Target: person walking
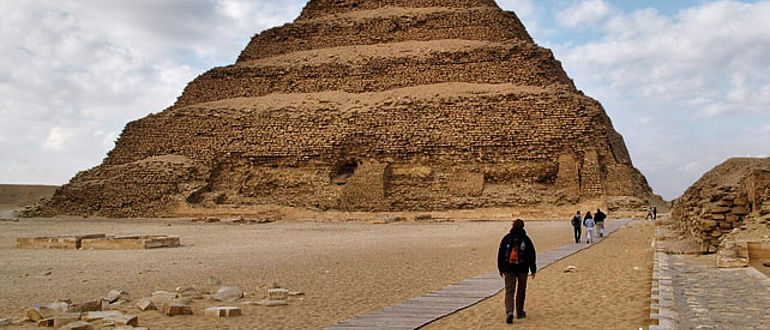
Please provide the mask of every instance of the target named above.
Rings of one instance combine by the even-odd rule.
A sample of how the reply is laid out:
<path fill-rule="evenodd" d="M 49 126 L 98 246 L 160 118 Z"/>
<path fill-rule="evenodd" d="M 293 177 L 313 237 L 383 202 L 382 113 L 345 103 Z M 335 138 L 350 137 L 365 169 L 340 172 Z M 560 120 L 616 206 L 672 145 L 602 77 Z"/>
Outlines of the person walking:
<path fill-rule="evenodd" d="M 584 224 L 586 231 L 586 238 L 587 236 L 586 244 L 593 243 L 593 230 L 595 226 L 595 223 L 591 214 L 589 210 L 586 215 L 584 220 Z"/>
<path fill-rule="evenodd" d="M 653 217 L 652 211 L 652 207 L 648 207 L 648 212 L 646 216 L 645 215 L 645 220 L 650 219 L 654 218 Z"/>
<path fill-rule="evenodd" d="M 657 207 L 654 207 L 653 210 L 653 220 L 657 220 Z"/>
<path fill-rule="evenodd" d="M 582 232 L 582 226 L 583 220 L 580 211 L 577 211 L 576 215 L 572 217 L 571 223 L 573 227 L 575 242 L 575 243 L 579 243 L 580 241 L 581 236 Z"/>
<path fill-rule="evenodd" d="M 594 216 L 594 221 L 595 221 L 599 237 L 603 237 L 605 229 L 604 221 L 605 221 L 607 217 L 605 213 L 603 213 L 598 207 L 596 213 Z"/>
<path fill-rule="evenodd" d="M 531 278 L 535 280 L 535 275 L 537 271 L 536 260 L 536 253 L 534 245 L 524 229 L 524 221 L 520 219 L 516 219 L 513 223 L 510 232 L 503 237 L 500 244 L 498 254 L 498 268 L 500 276 L 504 278 L 505 286 L 505 301 L 506 323 L 512 324 L 514 319 L 514 304 L 516 312 L 516 318 L 521 319 L 526 317 L 524 306 L 526 294 L 527 280 L 528 273 L 531 273 Z M 514 293 L 516 298 L 514 303 Z"/>

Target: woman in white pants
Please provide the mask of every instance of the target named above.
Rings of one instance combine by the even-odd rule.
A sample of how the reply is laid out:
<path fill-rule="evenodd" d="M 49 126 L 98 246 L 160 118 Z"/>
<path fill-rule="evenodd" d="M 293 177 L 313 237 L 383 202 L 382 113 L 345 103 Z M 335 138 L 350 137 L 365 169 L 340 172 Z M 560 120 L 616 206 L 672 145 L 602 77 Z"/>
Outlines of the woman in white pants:
<path fill-rule="evenodd" d="M 593 230 L 595 226 L 595 223 L 592 216 L 590 210 L 586 215 L 584 219 L 584 226 L 586 229 L 587 240 L 586 243 L 592 243 L 593 241 Z"/>

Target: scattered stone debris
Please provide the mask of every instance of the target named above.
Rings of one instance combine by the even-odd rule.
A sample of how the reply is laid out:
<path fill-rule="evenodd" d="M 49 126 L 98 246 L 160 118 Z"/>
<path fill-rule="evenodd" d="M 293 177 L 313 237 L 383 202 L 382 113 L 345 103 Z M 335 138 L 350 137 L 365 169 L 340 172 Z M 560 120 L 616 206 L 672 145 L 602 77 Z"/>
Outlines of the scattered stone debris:
<path fill-rule="evenodd" d="M 293 297 L 298 296 L 304 296 L 305 294 L 304 292 L 300 291 L 292 291 L 288 293 L 288 295 Z"/>
<path fill-rule="evenodd" d="M 160 307 L 173 303 L 177 297 L 177 293 L 173 292 L 163 291 L 155 291 L 150 298 L 149 298 L 154 305 Z"/>
<path fill-rule="evenodd" d="M 81 313 L 77 312 L 69 312 L 65 313 L 54 316 L 54 319 L 53 326 L 59 328 L 57 327 L 62 327 L 65 325 L 75 322 L 80 321 L 81 317 Z"/>
<path fill-rule="evenodd" d="M 134 236 L 124 236 L 118 237 L 101 234 L 86 234 L 82 235 L 66 235 L 47 237 L 25 238 L 17 238 L 17 248 L 22 249 L 68 249 L 75 250 L 79 249 L 94 250 L 115 250 L 138 249 L 148 249 L 172 247 L 176 247 L 180 246 L 180 240 L 178 236 L 158 235 Z"/>
<path fill-rule="evenodd" d="M 146 297 L 139 300 L 136 305 L 139 310 L 144 311 L 153 310 L 157 310 L 157 309 L 156 305 L 152 302 L 151 298 Z"/>
<path fill-rule="evenodd" d="M 221 306 L 219 307 L 213 307 L 205 309 L 205 315 L 208 317 L 220 318 L 242 316 L 240 307 Z"/>
<path fill-rule="evenodd" d="M 233 302 L 243 297 L 245 292 L 236 287 L 221 287 L 219 291 L 211 296 L 211 298 L 218 301 L 229 302 Z"/>
<path fill-rule="evenodd" d="M 58 314 L 66 312 L 68 309 L 68 304 L 64 302 L 58 302 L 60 303 L 55 303 L 40 305 L 34 305 L 28 309 L 26 314 L 29 319 L 33 321 L 38 321 L 50 318 L 53 322 L 53 317 Z"/>
<path fill-rule="evenodd" d="M 104 297 L 109 303 L 113 303 L 119 300 L 122 300 L 127 302 L 130 301 L 130 295 L 129 293 L 122 290 L 116 289 L 112 289 L 114 290 L 109 291 L 107 295 Z"/>
<path fill-rule="evenodd" d="M 176 290 L 178 297 L 182 298 L 197 299 L 203 299 L 203 294 L 197 290 L 193 287 L 177 287 Z"/>
<path fill-rule="evenodd" d="M 577 271 L 577 267 L 572 265 L 570 265 L 565 268 L 563 272 L 566 273 L 576 273 Z"/>
<path fill-rule="evenodd" d="M 177 303 L 172 303 L 163 306 L 163 313 L 168 316 L 189 315 L 193 314 L 192 308 L 188 305 Z"/>
<path fill-rule="evenodd" d="M 747 242 L 741 242 L 730 240 L 724 240 L 720 245 L 717 254 L 717 266 L 720 268 L 738 268 L 747 267 L 749 263 L 748 246 Z"/>
<path fill-rule="evenodd" d="M 82 321 L 76 321 L 78 322 L 73 322 L 66 325 L 60 328 L 60 329 L 73 330 L 90 330 L 94 328 L 90 325 L 90 323 Z"/>
<path fill-rule="evenodd" d="M 112 315 L 104 317 L 103 319 L 107 324 L 111 324 L 114 326 L 131 326 L 133 327 L 138 326 L 138 317 L 133 315 L 127 315 Z"/>
<path fill-rule="evenodd" d="M 100 311 L 88 312 L 84 313 L 81 317 L 81 320 L 89 322 L 95 321 L 102 320 L 107 317 L 113 317 L 123 315 L 123 313 L 124 312 L 111 310 L 112 311 Z"/>

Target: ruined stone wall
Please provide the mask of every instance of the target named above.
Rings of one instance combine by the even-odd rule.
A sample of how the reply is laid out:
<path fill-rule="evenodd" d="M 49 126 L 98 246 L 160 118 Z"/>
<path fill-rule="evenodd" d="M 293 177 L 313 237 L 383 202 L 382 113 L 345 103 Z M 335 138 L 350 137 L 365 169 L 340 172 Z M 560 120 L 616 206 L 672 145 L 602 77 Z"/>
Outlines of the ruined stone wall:
<path fill-rule="evenodd" d="M 770 158 L 759 159 L 743 158 L 733 158 L 718 166 L 707 173 L 686 191 L 684 195 L 675 201 L 672 215 L 676 226 L 700 240 L 702 251 L 716 252 L 721 237 L 742 226 L 750 218 L 770 213 L 770 209 L 763 210 L 763 202 L 757 203 L 752 203 L 751 198 L 755 201 L 769 199 L 770 176 L 764 173 L 770 173 Z"/>

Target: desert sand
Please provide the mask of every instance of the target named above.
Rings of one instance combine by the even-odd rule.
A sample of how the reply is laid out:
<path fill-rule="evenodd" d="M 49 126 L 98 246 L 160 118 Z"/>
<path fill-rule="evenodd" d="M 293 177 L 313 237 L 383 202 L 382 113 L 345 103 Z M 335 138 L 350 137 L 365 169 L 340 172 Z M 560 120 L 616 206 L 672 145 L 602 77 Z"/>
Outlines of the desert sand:
<path fill-rule="evenodd" d="M 650 245 L 654 228 L 652 222 L 637 221 L 622 229 L 594 247 L 557 262 L 538 273 L 536 279 L 529 282 L 525 306 L 527 318 L 515 321 L 515 329 L 635 329 L 648 327 L 653 253 Z M 426 329 L 507 329 L 511 327 L 504 322 L 503 293 L 429 325 Z M 564 269 L 571 265 L 577 267 L 577 273 L 564 273 Z"/>
<path fill-rule="evenodd" d="M 212 277 L 229 286 L 238 286 L 249 294 L 243 300 L 262 300 L 270 283 L 276 281 L 289 290 L 306 292 L 305 297 L 291 297 L 289 307 L 242 306 L 244 316 L 216 321 L 202 316 L 204 308 L 219 305 L 208 299 L 193 302 L 194 316 L 165 317 L 156 311 L 141 312 L 130 303 L 124 310 L 139 316 L 140 324 L 155 329 L 179 328 L 194 329 L 229 328 L 234 329 L 319 328 L 427 293 L 457 281 L 495 270 L 495 255 L 499 240 L 509 228 L 510 221 L 460 221 L 444 223 L 403 222 L 384 225 L 373 225 L 362 222 L 280 222 L 258 225 L 236 225 L 195 223 L 185 220 L 22 219 L 18 222 L 0 222 L 0 317 L 18 317 L 26 306 L 69 298 L 76 303 L 98 298 L 112 289 L 127 290 L 134 299 L 149 295 L 155 290 L 173 290 L 177 287 L 191 285 L 203 291 L 214 291 L 219 287 L 212 284 Z M 115 234 L 177 234 L 183 239 L 181 248 L 134 251 L 110 251 L 20 250 L 15 248 L 15 238 L 70 233 L 96 233 Z M 528 221 L 527 227 L 539 251 L 545 251 L 571 242 L 571 229 L 567 221 Z M 555 312 L 537 308 L 537 297 L 532 297 L 532 321 Z M 644 270 L 639 272 L 643 283 L 649 283 L 648 270 L 643 266 L 652 259 L 647 256 L 638 263 Z M 620 287 L 607 293 L 631 291 L 626 287 L 630 282 L 609 282 Z M 631 316 L 642 316 L 646 311 L 640 302 Z M 547 283 L 549 276 L 545 271 L 540 283 Z M 558 265 L 549 270 L 560 277 Z M 619 258 L 606 251 L 613 262 Z M 587 269 L 576 276 L 591 275 Z M 544 289 L 535 284 L 532 292 Z M 555 287 L 553 293 L 566 289 Z"/>

